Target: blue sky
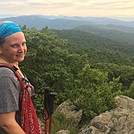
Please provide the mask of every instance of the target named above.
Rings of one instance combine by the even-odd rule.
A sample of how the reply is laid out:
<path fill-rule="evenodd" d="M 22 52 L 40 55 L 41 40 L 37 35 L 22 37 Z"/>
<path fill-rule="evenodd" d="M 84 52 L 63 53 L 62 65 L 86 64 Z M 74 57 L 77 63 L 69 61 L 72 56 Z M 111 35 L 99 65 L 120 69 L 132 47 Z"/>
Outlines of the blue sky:
<path fill-rule="evenodd" d="M 99 17 L 110 16 L 123 16 L 134 17 L 134 0 L 20 0 L 0 0 L 0 16 L 5 15 L 30 15 L 34 14 L 47 15 L 55 15 L 74 16 L 95 16 Z"/>

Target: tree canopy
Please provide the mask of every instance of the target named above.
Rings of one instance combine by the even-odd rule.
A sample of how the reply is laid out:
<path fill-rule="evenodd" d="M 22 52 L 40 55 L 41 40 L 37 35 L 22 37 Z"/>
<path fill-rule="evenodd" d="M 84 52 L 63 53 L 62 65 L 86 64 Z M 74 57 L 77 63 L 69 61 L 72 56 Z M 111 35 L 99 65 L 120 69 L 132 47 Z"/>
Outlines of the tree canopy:
<path fill-rule="evenodd" d="M 65 31 L 60 34 L 60 31 L 54 31 L 50 30 L 46 27 L 41 30 L 38 30 L 34 28 L 28 28 L 24 25 L 22 28 L 25 34 L 28 48 L 28 52 L 24 62 L 20 64 L 22 69 L 35 87 L 36 94 L 34 97 L 34 102 L 39 116 L 42 117 L 44 104 L 43 97 L 45 87 L 50 87 L 51 91 L 57 92 L 56 105 L 58 105 L 69 98 L 79 109 L 83 109 L 83 119 L 90 119 L 104 111 L 109 110 L 115 106 L 115 102 L 114 97 L 119 94 L 125 94 L 134 98 L 133 92 L 134 66 L 133 62 L 134 56 L 130 51 L 130 47 L 123 46 L 118 42 L 113 42 L 109 40 L 100 38 L 101 37 L 85 34 L 83 36 L 83 32 L 71 31 Z M 126 53 L 124 55 L 123 53 L 125 49 Z"/>

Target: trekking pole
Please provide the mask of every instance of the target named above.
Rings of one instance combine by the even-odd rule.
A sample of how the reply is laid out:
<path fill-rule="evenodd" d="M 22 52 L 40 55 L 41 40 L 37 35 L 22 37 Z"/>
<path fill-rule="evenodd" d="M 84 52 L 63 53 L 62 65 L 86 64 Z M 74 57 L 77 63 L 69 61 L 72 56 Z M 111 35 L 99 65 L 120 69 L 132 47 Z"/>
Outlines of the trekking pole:
<path fill-rule="evenodd" d="M 49 118 L 49 134 L 51 134 L 52 124 L 52 113 Z"/>
<path fill-rule="evenodd" d="M 44 113 L 45 119 L 44 118 L 45 122 L 45 126 L 44 124 L 45 128 L 45 134 L 48 134 L 48 116 L 46 108 Z"/>
<path fill-rule="evenodd" d="M 52 126 L 52 119 L 53 109 L 54 105 L 53 107 L 54 103 L 54 99 L 57 94 L 58 93 L 52 92 L 49 91 L 49 87 L 47 87 L 45 88 L 44 97 L 45 111 L 45 134 L 51 134 Z"/>

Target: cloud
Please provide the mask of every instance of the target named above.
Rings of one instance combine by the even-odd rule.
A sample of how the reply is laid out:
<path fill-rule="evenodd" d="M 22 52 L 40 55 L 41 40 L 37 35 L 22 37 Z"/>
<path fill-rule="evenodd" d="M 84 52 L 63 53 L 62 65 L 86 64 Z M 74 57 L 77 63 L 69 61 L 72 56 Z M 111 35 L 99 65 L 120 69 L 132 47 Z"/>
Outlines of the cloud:
<path fill-rule="evenodd" d="M 21 1 L 15 0 L 1 0 L 0 3 L 0 10 L 1 10 L 0 14 L 7 14 L 11 13 L 12 14 L 16 14 L 16 13 L 21 15 L 34 14 L 39 14 L 46 15 L 44 14 L 51 15 L 66 15 L 70 16 L 74 15 L 79 16 L 89 16 L 93 15 L 100 16 L 102 15 L 103 16 L 110 14 L 114 14 L 118 15 L 123 14 L 131 15 L 134 14 L 133 12 L 134 6 L 134 1 L 132 0 L 101 0 L 103 1 L 97 0 L 25 0 Z"/>
<path fill-rule="evenodd" d="M 101 10 L 110 11 L 116 12 L 115 11 L 116 9 L 118 15 L 118 11 L 121 10 L 128 12 L 126 11 L 133 10 L 134 8 L 134 1 L 130 1 L 126 0 L 122 1 L 124 0 L 117 1 L 117 0 L 116 1 L 112 0 L 111 1 L 109 0 L 109 3 L 107 0 L 103 0 L 101 3 L 99 0 L 93 0 L 95 1 L 90 1 L 86 2 L 86 5 L 85 3 L 77 2 L 77 6 L 75 7 L 78 11 L 78 9 L 83 9 L 89 11 L 93 11 L 95 10 L 101 12 Z"/>
<path fill-rule="evenodd" d="M 32 2 L 27 4 L 29 5 L 27 6 L 31 6 L 43 8 L 65 8 L 70 6 L 73 5 L 67 2 L 66 3 L 58 2 L 60 3 L 56 2 L 44 2 L 46 3 L 42 2 L 44 3 L 36 2 Z"/>
<path fill-rule="evenodd" d="M 0 1 L 0 8 L 5 8 L 10 7 L 8 8 L 12 7 L 16 7 L 17 9 L 17 6 L 21 5 L 19 6 L 24 5 L 25 5 L 24 0 L 23 2 L 19 1 L 11 1 L 5 0 L 7 1 Z"/>
<path fill-rule="evenodd" d="M 101 9 L 99 8 L 108 9 L 113 9 L 111 10 L 116 9 L 122 9 L 133 8 L 132 4 L 133 6 L 134 4 L 134 2 L 132 1 L 127 1 L 129 0 L 125 1 L 119 1 L 113 2 L 115 1 L 109 2 L 99 2 L 93 3 L 89 6 L 97 9 L 97 8 Z"/>

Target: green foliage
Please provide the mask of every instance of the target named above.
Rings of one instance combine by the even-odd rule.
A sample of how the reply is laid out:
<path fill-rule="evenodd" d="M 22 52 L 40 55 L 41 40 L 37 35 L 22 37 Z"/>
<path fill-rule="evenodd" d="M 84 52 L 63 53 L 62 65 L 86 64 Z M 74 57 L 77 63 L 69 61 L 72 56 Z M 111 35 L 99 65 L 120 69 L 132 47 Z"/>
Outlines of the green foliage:
<path fill-rule="evenodd" d="M 120 77 L 119 83 L 120 82 L 121 82 L 123 86 L 123 90 L 124 90 L 128 89 L 134 79 L 134 68 L 133 66 L 119 65 L 111 63 L 99 63 L 94 66 L 94 67 L 99 69 L 103 71 L 107 71 L 108 73 L 108 77 L 111 81 L 114 76 L 115 78 Z"/>
<path fill-rule="evenodd" d="M 45 28 L 39 31 L 34 28 L 31 29 L 24 29 L 25 35 L 27 40 L 28 52 L 24 62 L 21 65 L 22 71 L 23 69 L 27 76 L 30 80 L 35 86 L 35 90 L 36 94 L 34 97 L 34 101 L 37 111 L 38 114 L 41 114 L 38 116 L 42 116 L 44 104 L 43 103 L 43 96 L 45 87 L 50 87 L 51 91 L 54 91 L 58 93 L 58 97 L 56 99 L 56 103 L 62 103 L 60 102 L 67 99 L 67 95 L 65 94 L 67 87 L 69 87 L 67 83 L 71 83 L 70 80 L 72 73 L 67 70 L 71 70 L 66 66 L 67 62 L 66 62 L 69 56 L 68 50 L 66 48 L 66 41 L 63 40 L 57 37 L 57 35 L 49 30 L 50 29 Z M 65 91 L 61 91 L 64 90 L 65 88 Z"/>
<path fill-rule="evenodd" d="M 124 94 L 134 99 L 134 80 L 131 84 L 129 89 L 124 92 Z"/>
<path fill-rule="evenodd" d="M 102 37 L 92 33 L 92 31 L 90 34 L 90 31 L 86 32 L 79 30 L 53 30 L 62 38 L 68 40 L 68 48 L 69 50 L 74 52 L 75 53 L 88 54 L 90 62 L 91 63 L 93 64 L 98 62 L 105 63 L 113 63 L 123 65 L 134 65 L 131 61 L 133 60 L 134 54 L 134 45 L 127 44 L 122 42 L 116 41 L 110 39 Z M 134 44 L 134 42 L 131 43 Z"/>
<path fill-rule="evenodd" d="M 128 50 L 118 42 L 113 42 L 107 39 L 101 38 L 92 34 L 89 34 L 78 31 L 64 31 L 57 33 L 61 37 L 56 36 L 58 35 L 47 28 L 47 27 L 41 30 L 38 30 L 34 28 L 29 29 L 23 26 L 23 30 L 25 34 L 27 40 L 28 52 L 24 62 L 21 64 L 21 68 L 35 88 L 36 95 L 33 98 L 34 103 L 39 117 L 43 119 L 44 105 L 44 93 L 45 87 L 50 87 L 50 91 L 58 92 L 55 101 L 55 105 L 58 105 L 64 101 L 64 100 L 71 99 L 78 108 L 83 110 L 83 121 L 87 119 L 91 119 L 95 116 L 107 110 L 109 110 L 115 107 L 115 102 L 114 98 L 116 95 L 126 93 L 128 96 L 133 97 L 133 91 L 134 87 L 132 82 L 134 78 L 134 65 L 132 61 L 133 57 L 133 48 L 129 56 L 130 48 Z M 72 132 L 70 134 L 77 133 L 77 128 L 74 127 L 72 120 L 66 118 L 62 115 L 55 115 L 54 120 L 54 133 L 61 129 L 68 129 Z M 129 89 L 128 91 L 124 92 L 123 88 L 124 89 Z M 125 55 L 122 50 L 126 49 Z"/>
<path fill-rule="evenodd" d="M 53 120 L 53 132 L 54 134 L 60 130 L 69 130 L 71 134 L 75 134 L 78 133 L 78 128 L 74 125 L 74 121 L 70 118 L 66 118 L 65 115 L 64 115 L 60 113 L 54 113 Z"/>
<path fill-rule="evenodd" d="M 83 109 L 83 115 L 84 115 L 86 119 L 90 119 L 99 114 L 114 107 L 116 103 L 114 99 L 114 98 L 117 94 L 121 93 L 121 87 L 122 87 L 120 83 L 118 83 L 119 79 L 113 79 L 112 81 L 108 81 L 107 73 L 99 71 L 98 69 L 91 69 L 90 65 L 88 63 L 78 75 L 77 79 L 75 81 L 76 90 L 73 90 L 72 93 L 72 101 L 76 104 L 78 108 Z"/>

